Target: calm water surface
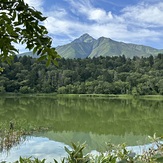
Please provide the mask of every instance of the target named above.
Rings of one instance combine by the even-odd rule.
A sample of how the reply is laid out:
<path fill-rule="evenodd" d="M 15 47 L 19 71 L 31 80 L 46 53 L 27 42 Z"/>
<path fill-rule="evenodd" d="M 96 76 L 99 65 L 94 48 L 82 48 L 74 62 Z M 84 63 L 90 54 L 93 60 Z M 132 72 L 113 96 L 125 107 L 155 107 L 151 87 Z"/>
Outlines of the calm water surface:
<path fill-rule="evenodd" d="M 13 161 L 18 159 L 20 155 L 28 157 L 33 156 L 41 159 L 46 158 L 48 162 L 52 161 L 52 158 L 57 158 L 58 160 L 62 157 L 67 156 L 64 150 L 64 146 L 71 146 L 71 142 L 79 142 L 81 143 L 86 142 L 87 146 L 85 152 L 89 152 L 93 150 L 100 151 L 105 151 L 106 149 L 105 142 L 111 142 L 117 144 L 125 142 L 129 146 L 135 146 L 144 144 L 149 142 L 147 138 L 149 134 L 150 136 L 157 132 L 157 136 L 162 135 L 163 131 L 162 124 L 163 126 L 163 100 L 156 101 L 152 100 L 148 100 L 128 99 L 129 100 L 91 98 L 66 98 L 44 97 L 0 97 L 0 122 L 1 126 L 4 124 L 9 124 L 10 120 L 14 122 L 14 127 L 20 127 L 25 129 L 42 128 L 48 128 L 48 130 L 43 132 L 34 132 L 33 135 L 27 136 L 17 145 L 15 145 L 7 152 L 1 152 L 0 161 L 6 160 L 7 161 Z"/>

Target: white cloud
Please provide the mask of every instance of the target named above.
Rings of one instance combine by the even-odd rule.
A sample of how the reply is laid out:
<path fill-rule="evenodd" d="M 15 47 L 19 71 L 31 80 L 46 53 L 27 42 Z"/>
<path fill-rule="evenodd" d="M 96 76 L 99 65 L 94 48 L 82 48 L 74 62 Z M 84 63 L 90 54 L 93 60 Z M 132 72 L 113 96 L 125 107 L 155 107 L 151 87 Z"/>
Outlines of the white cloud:
<path fill-rule="evenodd" d="M 92 20 L 98 23 L 105 23 L 113 19 L 113 16 L 111 11 L 106 12 L 104 9 L 92 7 L 94 6 L 91 3 L 91 1 L 87 0 L 88 1 L 84 0 L 80 1 L 82 0 L 77 1 L 71 0 L 70 2 L 73 7 L 73 8 L 77 9 L 73 11 L 78 12 L 84 16 L 89 20 Z"/>
<path fill-rule="evenodd" d="M 53 7 L 48 11 L 47 11 L 43 13 L 45 14 L 50 17 L 50 16 L 53 17 L 61 19 L 65 19 L 66 15 L 68 14 L 65 9 L 61 8 L 56 8 L 55 6 L 51 6 Z"/>
<path fill-rule="evenodd" d="M 69 29 L 71 25 L 72 24 L 70 20 L 66 20 L 68 19 L 66 17 L 68 13 L 67 13 L 65 9 L 52 7 L 50 11 L 44 13 L 47 17 L 48 18 L 44 21 L 44 25 L 45 25 L 47 29 L 50 34 L 58 34 L 62 33 L 63 34 L 68 34 L 70 32 Z"/>
<path fill-rule="evenodd" d="M 88 15 L 89 13 L 88 18 L 91 20 L 93 20 L 99 23 L 105 23 L 113 19 L 113 16 L 110 10 L 108 13 L 105 11 L 101 9 L 93 9 L 89 11 L 88 10 Z"/>
<path fill-rule="evenodd" d="M 65 20 L 61 20 L 58 18 L 52 17 L 48 17 L 46 21 L 45 20 L 44 24 L 46 27 L 49 33 L 53 34 L 57 34 L 61 33 L 64 34 L 68 34 L 70 31 L 71 33 L 70 29 L 72 25 L 70 21 Z"/>
<path fill-rule="evenodd" d="M 129 20 L 133 23 L 141 26 L 151 26 L 155 27 L 159 26 L 163 26 L 163 4 L 162 2 L 160 3 L 153 4 L 141 3 L 136 6 L 133 6 L 127 7 L 123 9 L 124 14 L 122 15 L 125 19 Z"/>
<path fill-rule="evenodd" d="M 150 41 L 155 41 L 159 40 L 162 36 L 163 28 L 163 2 L 155 2 L 159 0 L 152 1 L 152 4 L 147 2 L 150 0 L 145 0 L 146 2 L 142 2 L 136 5 L 132 6 L 125 7 L 119 14 L 114 13 L 110 10 L 107 11 L 102 8 L 98 8 L 93 5 L 92 0 L 66 0 L 70 7 L 65 6 L 61 7 L 57 6 L 51 6 L 48 11 L 43 10 L 43 0 L 39 0 L 35 1 L 31 0 L 24 0 L 29 4 L 37 9 L 41 9 L 44 15 L 48 17 L 44 24 L 48 30 L 50 35 L 53 39 L 54 46 L 62 45 L 70 42 L 74 39 L 85 33 L 88 33 L 96 39 L 102 36 L 107 37 L 119 41 L 143 44 Z M 70 14 L 70 10 L 74 14 L 72 15 Z"/>

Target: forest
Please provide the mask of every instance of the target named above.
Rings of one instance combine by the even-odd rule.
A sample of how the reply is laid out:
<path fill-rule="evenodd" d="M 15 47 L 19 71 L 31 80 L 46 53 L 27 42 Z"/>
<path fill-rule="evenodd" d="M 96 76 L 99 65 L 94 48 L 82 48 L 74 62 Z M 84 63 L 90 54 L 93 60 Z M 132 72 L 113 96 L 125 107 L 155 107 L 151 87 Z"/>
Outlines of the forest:
<path fill-rule="evenodd" d="M 65 58 L 58 59 L 58 66 L 52 65 L 46 66 L 46 62 L 44 61 L 39 62 L 36 58 L 33 58 L 29 56 L 14 56 L 12 62 L 9 64 L 2 62 L 1 61 L 0 66 L 3 70 L 0 75 L 0 93 L 2 94 L 8 92 L 21 93 L 25 94 L 30 93 L 51 93 L 55 92 L 59 94 L 122 94 L 143 95 L 163 95 L 163 54 L 158 54 L 157 56 L 141 57 L 126 58 L 125 55 L 119 56 L 112 56 L 92 58 L 79 59 L 63 59 Z"/>

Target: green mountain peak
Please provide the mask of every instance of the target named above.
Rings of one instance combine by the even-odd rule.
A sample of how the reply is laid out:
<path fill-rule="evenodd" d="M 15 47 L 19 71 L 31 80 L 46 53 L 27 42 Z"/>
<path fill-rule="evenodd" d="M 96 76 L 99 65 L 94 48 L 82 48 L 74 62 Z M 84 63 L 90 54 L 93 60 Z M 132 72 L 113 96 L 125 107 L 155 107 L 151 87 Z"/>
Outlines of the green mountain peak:
<path fill-rule="evenodd" d="M 156 49 L 148 46 L 134 44 L 121 42 L 116 41 L 109 38 L 103 37 L 103 36 L 97 39 L 95 39 L 91 36 L 88 34 L 86 33 L 81 36 L 70 43 L 65 45 L 56 47 L 56 50 L 61 57 L 73 59 L 74 58 L 83 58 L 90 57 L 90 58 L 102 56 L 117 56 L 124 55 L 129 58 L 133 58 L 131 57 L 136 56 L 142 57 L 140 56 L 146 57 L 152 55 L 154 56 L 160 54 L 158 53 L 163 53 L 163 49 L 161 50 Z M 32 52 L 30 52 L 22 54 L 23 55 L 30 55 L 31 53 Z"/>
<path fill-rule="evenodd" d="M 127 57 L 131 58 L 134 56 L 142 56 L 146 57 L 152 55 L 156 55 L 159 53 L 163 53 L 163 50 L 159 50 L 148 46 L 132 44 L 130 43 L 119 42 L 111 39 L 109 38 L 103 37 L 103 36 L 97 39 L 95 39 L 91 36 L 88 34 L 86 33 L 81 36 L 70 43 L 63 46 L 60 46 L 56 48 L 56 50 L 59 54 L 60 55 L 65 58 L 83 58 L 90 57 L 109 56 L 117 56 L 124 55 Z"/>
<path fill-rule="evenodd" d="M 84 34 L 78 38 L 71 42 L 73 43 L 76 42 L 74 43 L 79 43 L 84 42 L 89 43 L 95 41 L 95 39 L 91 36 L 88 34 L 86 33 Z"/>

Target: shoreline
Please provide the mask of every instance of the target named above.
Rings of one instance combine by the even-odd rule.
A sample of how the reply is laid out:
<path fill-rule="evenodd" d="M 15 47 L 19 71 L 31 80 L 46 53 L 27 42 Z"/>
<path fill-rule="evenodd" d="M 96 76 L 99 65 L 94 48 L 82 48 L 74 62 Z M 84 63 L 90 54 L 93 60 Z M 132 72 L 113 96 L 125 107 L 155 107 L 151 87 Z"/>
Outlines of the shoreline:
<path fill-rule="evenodd" d="M 65 94 L 49 93 L 37 93 L 29 94 L 13 93 L 3 93 L 5 94 L 0 94 L 2 98 L 3 97 L 13 97 L 11 96 L 16 97 L 55 97 L 72 98 L 101 98 L 118 99 L 132 99 L 149 100 L 158 100 L 162 101 L 163 99 L 163 95 L 143 95 L 135 96 L 127 94 Z"/>

